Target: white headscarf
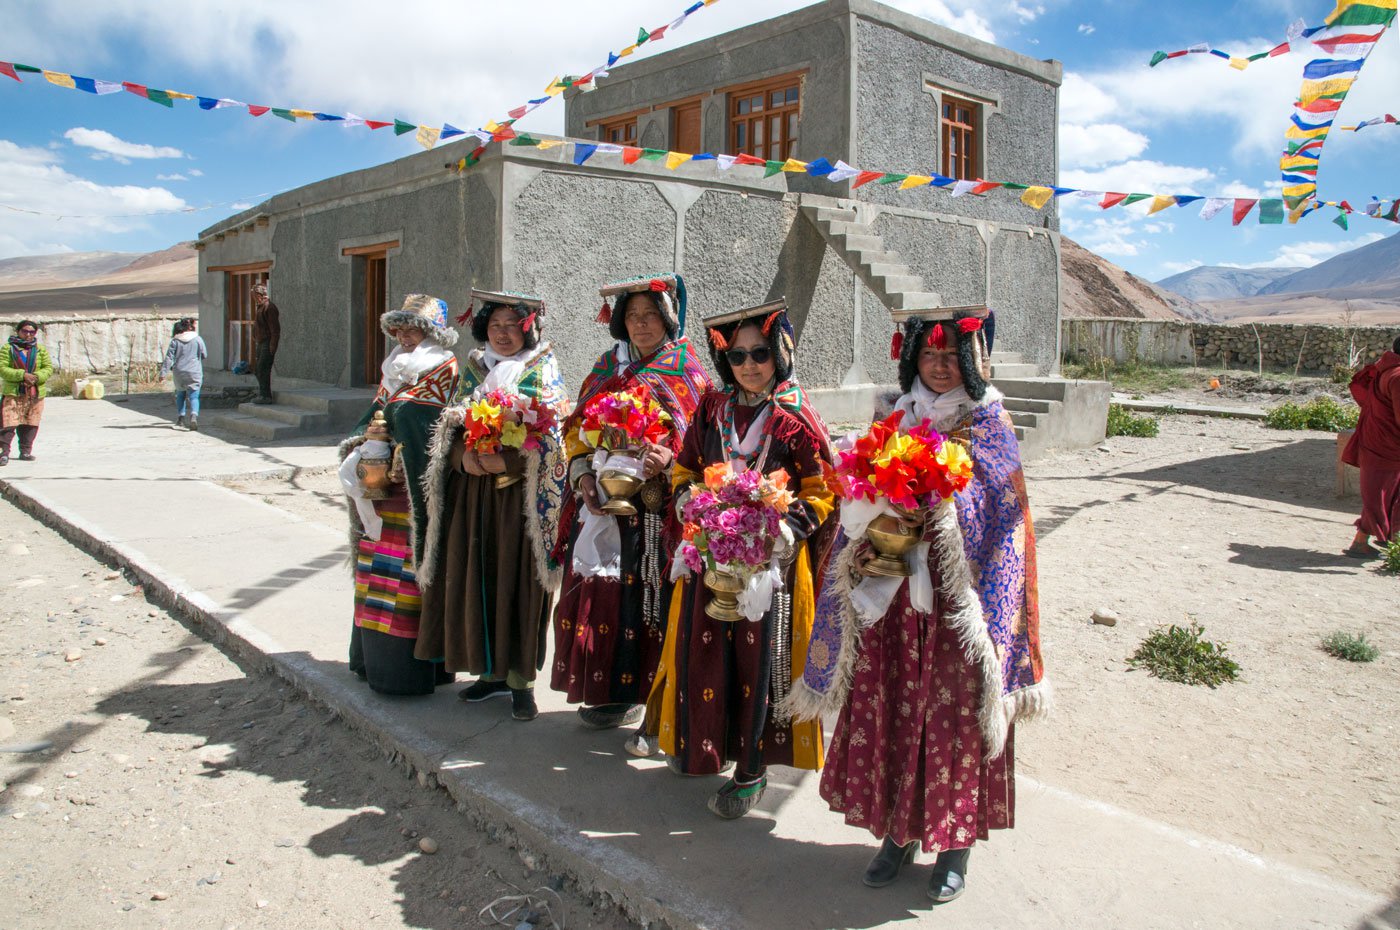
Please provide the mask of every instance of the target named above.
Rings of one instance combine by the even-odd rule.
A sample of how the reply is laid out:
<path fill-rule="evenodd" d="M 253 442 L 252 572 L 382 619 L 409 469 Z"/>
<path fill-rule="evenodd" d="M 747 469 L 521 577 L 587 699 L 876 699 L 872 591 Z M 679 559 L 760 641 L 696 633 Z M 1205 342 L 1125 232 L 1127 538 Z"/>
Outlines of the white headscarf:
<path fill-rule="evenodd" d="M 935 392 L 926 386 L 920 377 L 915 377 L 911 391 L 901 396 L 895 404 L 895 409 L 903 410 L 905 414 L 900 426 L 905 429 L 913 428 L 926 419 L 931 420 L 934 428 L 941 433 L 946 433 L 956 427 L 965 409 L 974 403 L 962 385 L 941 394 Z"/>

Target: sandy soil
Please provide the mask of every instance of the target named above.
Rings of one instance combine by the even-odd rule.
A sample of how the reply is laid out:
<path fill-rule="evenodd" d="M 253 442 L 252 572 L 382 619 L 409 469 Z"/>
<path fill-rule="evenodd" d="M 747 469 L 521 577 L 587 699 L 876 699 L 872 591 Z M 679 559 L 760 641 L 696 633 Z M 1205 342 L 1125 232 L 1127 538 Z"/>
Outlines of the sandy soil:
<path fill-rule="evenodd" d="M 1168 416 L 1157 439 L 1114 438 L 1100 450 L 1056 454 L 1030 464 L 1030 493 L 1040 541 L 1039 560 L 1045 657 L 1057 689 L 1057 713 L 1048 723 L 1026 726 L 1019 735 L 1017 766 L 1035 778 L 1255 852 L 1390 893 L 1400 870 L 1400 636 L 1400 579 L 1339 555 L 1350 538 L 1357 501 L 1335 499 L 1332 435 L 1272 431 L 1253 421 Z M 1244 680 L 1212 690 L 1167 683 L 1128 669 L 1124 661 L 1154 626 L 1200 621 L 1210 638 L 1226 641 Z M 333 474 L 282 481 L 246 481 L 231 486 L 276 505 L 339 528 L 345 516 Z M 1319 649 L 1321 637 L 1337 629 L 1364 633 L 1383 650 L 1378 662 L 1357 665 L 1334 659 Z M 1096 608 L 1112 609 L 1121 618 L 1114 628 L 1090 623 Z"/>
<path fill-rule="evenodd" d="M 277 928 L 410 927 L 443 930 L 483 926 L 477 912 L 493 900 L 551 883 L 550 875 L 528 873 L 511 849 L 471 827 L 443 791 L 424 789 L 386 761 L 381 751 L 270 676 L 246 672 L 142 596 L 141 591 L 4 502 L 0 503 L 6 564 L 0 622 L 0 925 L 7 928 Z M 564 889 L 567 926 L 621 929 L 631 924 Z M 419 850 L 424 836 L 439 844 L 432 856 Z M 16 753 L 36 741 L 50 748 Z"/>

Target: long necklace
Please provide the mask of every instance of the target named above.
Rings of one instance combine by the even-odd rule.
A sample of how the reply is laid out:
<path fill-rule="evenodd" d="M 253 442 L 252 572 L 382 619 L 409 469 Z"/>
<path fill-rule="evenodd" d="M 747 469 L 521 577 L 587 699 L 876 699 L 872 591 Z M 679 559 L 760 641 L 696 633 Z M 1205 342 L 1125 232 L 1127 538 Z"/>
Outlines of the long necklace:
<path fill-rule="evenodd" d="M 757 444 L 752 452 L 745 453 L 739 448 L 740 442 L 737 435 L 736 416 L 738 393 L 742 389 L 736 387 L 730 394 L 725 404 L 722 431 L 723 448 L 726 461 L 741 460 L 752 466 L 755 456 L 761 451 Z M 770 429 L 772 418 L 771 411 L 761 426 L 763 441 L 761 448 L 762 459 L 766 459 L 766 454 L 771 440 Z M 751 431 L 772 402 L 771 394 L 758 405 L 749 427 Z"/>

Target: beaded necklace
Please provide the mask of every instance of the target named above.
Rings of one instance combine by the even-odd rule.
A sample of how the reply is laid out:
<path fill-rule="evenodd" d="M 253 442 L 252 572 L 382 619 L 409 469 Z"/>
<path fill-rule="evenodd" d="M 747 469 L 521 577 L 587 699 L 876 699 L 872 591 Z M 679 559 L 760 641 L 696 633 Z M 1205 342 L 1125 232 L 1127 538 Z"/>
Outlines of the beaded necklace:
<path fill-rule="evenodd" d="M 773 439 L 770 430 L 773 419 L 772 412 L 773 399 L 771 391 L 757 407 L 749 429 L 760 428 L 763 442 L 760 448 L 756 446 L 752 452 L 745 453 L 739 448 L 741 444 L 738 438 L 735 413 L 737 405 L 738 395 L 742 388 L 735 387 L 730 391 L 725 403 L 722 431 L 723 448 L 726 461 L 740 460 L 752 468 L 757 454 L 758 467 L 761 471 Z"/>

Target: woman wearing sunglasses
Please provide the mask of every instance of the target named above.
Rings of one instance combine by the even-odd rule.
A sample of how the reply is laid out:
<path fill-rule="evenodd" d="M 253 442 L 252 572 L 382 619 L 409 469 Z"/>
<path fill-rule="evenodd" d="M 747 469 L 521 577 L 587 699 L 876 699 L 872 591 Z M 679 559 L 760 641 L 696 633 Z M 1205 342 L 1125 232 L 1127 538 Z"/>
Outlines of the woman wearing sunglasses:
<path fill-rule="evenodd" d="M 823 465 L 831 462 L 827 431 L 793 374 L 794 336 L 783 299 L 706 320 L 713 357 L 724 390 L 707 392 L 690 425 L 672 477 L 680 513 L 692 484 L 701 481 L 708 466 L 727 462 L 765 474 L 784 469 L 795 497 L 784 519 L 791 541 L 774 541 L 783 583 L 759 620 L 721 621 L 706 613 L 712 594 L 697 576 L 681 579 L 672 593 L 665 649 L 647 715 L 674 772 L 687 775 L 717 775 L 733 764 L 735 772 L 709 800 L 710 811 L 725 819 L 739 818 L 758 804 L 766 788 L 766 768 L 774 763 L 815 771 L 823 762 L 820 722 L 794 723 L 774 711 L 803 669 L 813 620 L 817 581 L 829 542 L 828 528 L 835 500 L 823 481 Z"/>
<path fill-rule="evenodd" d="M 922 523 L 923 547 L 910 555 L 915 580 L 902 581 L 886 597 L 855 590 L 874 555 L 867 540 L 840 543 L 813 635 L 805 674 L 791 700 L 798 718 L 819 719 L 822 712 L 839 712 L 819 793 L 849 824 L 870 830 L 883 843 L 862 878 L 870 888 L 891 885 L 919 847 L 937 857 L 926 888 L 929 899 L 944 904 L 963 893 L 971 846 L 991 830 L 1012 828 L 1014 817 L 1013 723 L 1044 712 L 1049 697 L 1040 654 L 1034 535 L 1017 441 L 998 391 L 985 381 L 991 315 L 985 306 L 946 309 L 933 319 L 902 312 L 893 347 L 902 393 L 894 403 L 906 427 L 928 420 L 938 432 L 963 442 L 972 460 L 972 481 L 954 496 L 952 507 L 932 509 Z"/>
<path fill-rule="evenodd" d="M 33 320 L 22 320 L 16 326 L 16 332 L 0 350 L 0 466 L 8 465 L 12 441 L 17 431 L 19 435 L 19 457 L 21 461 L 34 461 L 33 446 L 39 427 L 48 390 L 46 383 L 53 371 L 46 348 L 37 343 L 38 326 Z"/>

